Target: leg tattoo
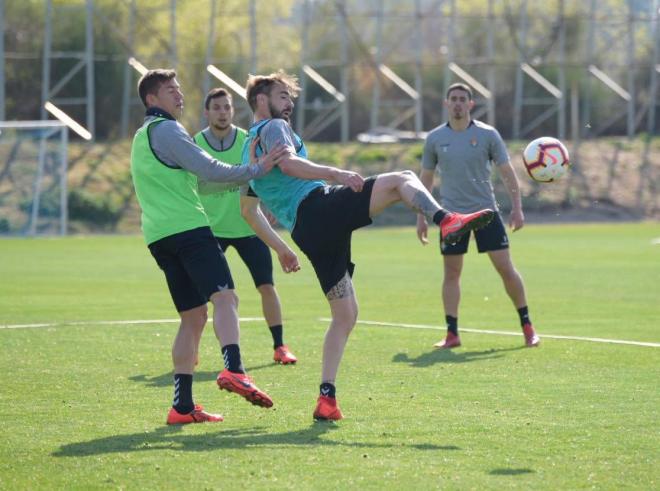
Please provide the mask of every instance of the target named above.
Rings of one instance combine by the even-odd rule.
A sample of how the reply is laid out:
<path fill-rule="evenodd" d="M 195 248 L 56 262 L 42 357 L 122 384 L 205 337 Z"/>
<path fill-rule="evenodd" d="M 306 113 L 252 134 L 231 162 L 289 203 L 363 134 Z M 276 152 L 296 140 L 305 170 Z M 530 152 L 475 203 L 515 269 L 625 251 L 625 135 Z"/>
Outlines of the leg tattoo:
<path fill-rule="evenodd" d="M 347 273 L 336 285 L 332 287 L 330 291 L 326 295 L 326 299 L 331 300 L 340 299 L 352 296 L 354 293 L 352 282 L 350 277 Z"/>
<path fill-rule="evenodd" d="M 420 190 L 415 192 L 412 198 L 411 202 L 411 206 L 413 210 L 424 215 L 428 220 L 432 221 L 434 214 L 440 210 L 440 208 L 432 199 L 428 194 Z"/>

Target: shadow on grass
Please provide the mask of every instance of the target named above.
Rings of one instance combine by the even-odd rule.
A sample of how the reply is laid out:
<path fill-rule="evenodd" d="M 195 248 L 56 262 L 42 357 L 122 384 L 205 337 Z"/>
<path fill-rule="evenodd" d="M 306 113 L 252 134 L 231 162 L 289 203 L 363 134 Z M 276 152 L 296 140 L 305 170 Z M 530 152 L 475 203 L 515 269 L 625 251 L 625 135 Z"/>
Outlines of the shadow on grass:
<path fill-rule="evenodd" d="M 494 469 L 489 472 L 490 475 L 494 475 L 511 476 L 536 473 L 533 469 L 521 468 L 516 469 L 510 468 L 501 468 L 499 469 Z"/>
<path fill-rule="evenodd" d="M 340 428 L 334 422 L 315 422 L 309 428 L 281 433 L 269 433 L 265 427 L 258 427 L 244 430 L 238 429 L 231 429 L 199 434 L 185 434 L 181 426 L 168 426 L 157 428 L 154 431 L 112 436 L 88 441 L 67 444 L 51 454 L 56 457 L 76 457 L 103 454 L 158 450 L 195 451 L 209 451 L 216 448 L 231 449 L 240 449 L 263 446 L 318 446 L 368 448 L 398 448 L 405 447 L 421 450 L 460 450 L 460 448 L 452 445 L 442 446 L 428 443 L 412 444 L 386 444 L 337 441 L 321 437 Z"/>
<path fill-rule="evenodd" d="M 477 361 L 495 359 L 503 357 L 505 352 L 515 351 L 526 348 L 523 346 L 516 346 L 518 347 L 495 349 L 491 349 L 483 351 L 473 351 L 435 350 L 424 353 L 415 358 L 409 357 L 407 353 L 399 353 L 395 355 L 392 360 L 394 362 L 409 364 L 414 367 L 427 367 L 439 363 L 465 363 Z"/>
<path fill-rule="evenodd" d="M 168 372 L 160 375 L 152 376 L 143 374 L 131 376 L 129 380 L 145 384 L 148 387 L 165 387 L 173 385 L 173 372 Z M 200 382 L 215 381 L 218 374 L 222 369 L 222 366 L 216 371 L 196 371 L 194 374 L 194 382 Z M 265 364 L 247 368 L 247 372 L 251 373 L 258 370 L 275 366 L 278 364 L 274 363 Z M 290 369 L 290 367 L 285 367 L 285 369 Z"/>

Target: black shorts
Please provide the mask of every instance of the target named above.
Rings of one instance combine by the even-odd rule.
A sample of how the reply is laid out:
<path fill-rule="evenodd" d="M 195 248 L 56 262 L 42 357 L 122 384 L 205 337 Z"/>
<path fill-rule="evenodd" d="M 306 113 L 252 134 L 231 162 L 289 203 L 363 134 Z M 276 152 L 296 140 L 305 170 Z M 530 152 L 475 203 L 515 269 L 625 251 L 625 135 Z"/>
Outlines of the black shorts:
<path fill-rule="evenodd" d="M 271 253 L 268 247 L 257 235 L 245 237 L 235 238 L 216 238 L 223 252 L 226 252 L 229 246 L 234 247 L 249 270 L 256 287 L 266 284 L 273 285 L 273 269 Z"/>
<path fill-rule="evenodd" d="M 185 311 L 206 304 L 213 293 L 227 289 L 234 289 L 234 285 L 229 268 L 223 253 L 209 227 L 202 227 L 169 236 L 148 245 L 151 253 L 158 265 L 164 272 L 171 296 L 178 312 Z"/>
<path fill-rule="evenodd" d="M 291 234 L 294 241 L 312 263 L 324 293 L 327 294 L 348 272 L 352 277 L 355 265 L 351 261 L 351 237 L 353 231 L 372 223 L 369 213 L 371 195 L 376 178 L 372 177 L 365 180 L 363 188 L 360 192 L 355 192 L 345 186 L 325 186 L 317 188 L 304 199 L 298 207 L 296 224 Z"/>
<path fill-rule="evenodd" d="M 478 250 L 480 253 L 505 249 L 509 247 L 508 238 L 504 224 L 499 213 L 496 213 L 493 219 L 488 225 L 481 229 L 471 232 L 474 234 Z M 459 255 L 467 253 L 471 233 L 467 233 L 457 243 L 452 245 L 443 243 L 441 245 L 441 253 L 444 255 Z"/>

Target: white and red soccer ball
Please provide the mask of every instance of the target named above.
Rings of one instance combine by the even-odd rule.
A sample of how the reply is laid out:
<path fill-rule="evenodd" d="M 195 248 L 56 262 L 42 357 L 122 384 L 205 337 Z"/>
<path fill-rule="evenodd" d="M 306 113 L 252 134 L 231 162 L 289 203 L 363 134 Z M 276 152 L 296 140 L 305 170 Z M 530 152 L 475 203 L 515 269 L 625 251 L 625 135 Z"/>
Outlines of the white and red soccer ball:
<path fill-rule="evenodd" d="M 530 142 L 525 149 L 523 153 L 523 161 L 526 169 L 530 177 L 535 181 L 545 183 L 554 181 L 560 178 L 566 174 L 570 164 L 568 151 L 562 142 L 557 139 L 550 137 L 541 137 Z"/>

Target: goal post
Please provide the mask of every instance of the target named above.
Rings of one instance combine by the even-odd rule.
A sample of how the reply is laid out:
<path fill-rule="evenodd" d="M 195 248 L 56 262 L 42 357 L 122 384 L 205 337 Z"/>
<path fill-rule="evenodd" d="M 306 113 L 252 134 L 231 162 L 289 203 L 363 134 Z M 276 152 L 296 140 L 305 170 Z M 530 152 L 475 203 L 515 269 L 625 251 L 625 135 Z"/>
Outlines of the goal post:
<path fill-rule="evenodd" d="M 59 120 L 44 120 L 40 121 L 0 121 L 0 235 L 66 235 L 68 228 L 68 196 L 67 181 L 68 159 L 68 127 Z"/>

